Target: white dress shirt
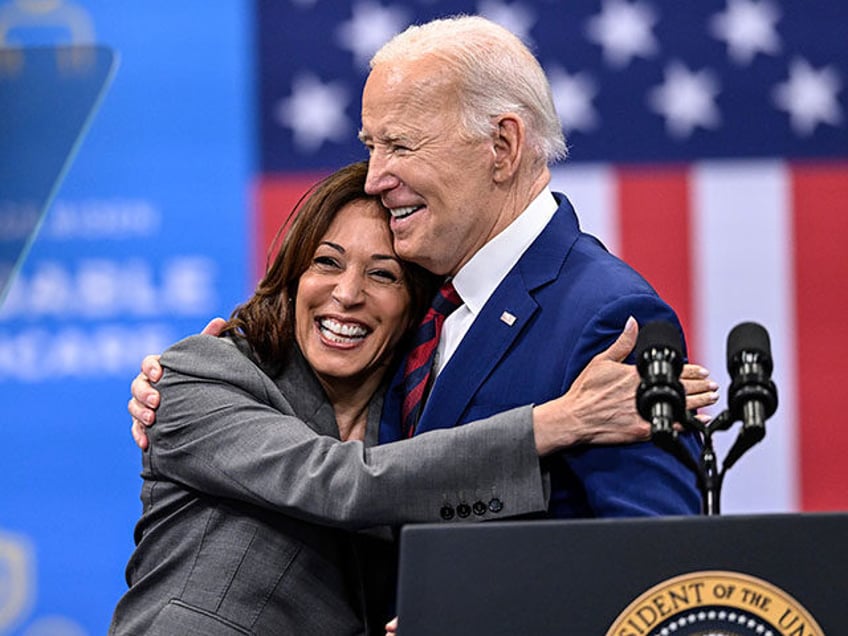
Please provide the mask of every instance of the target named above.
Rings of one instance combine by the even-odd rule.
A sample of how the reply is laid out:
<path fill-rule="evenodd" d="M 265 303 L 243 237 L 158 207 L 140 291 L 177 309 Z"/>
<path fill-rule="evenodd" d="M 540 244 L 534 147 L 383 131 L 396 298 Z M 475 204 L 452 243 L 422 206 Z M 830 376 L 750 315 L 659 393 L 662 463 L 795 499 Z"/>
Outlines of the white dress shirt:
<path fill-rule="evenodd" d="M 447 363 L 479 313 L 501 282 L 547 225 L 556 211 L 558 206 L 549 187 L 545 187 L 523 212 L 501 232 L 483 246 L 460 270 L 452 280 L 456 290 L 464 303 L 445 320 L 437 349 L 433 372 L 435 377 Z"/>

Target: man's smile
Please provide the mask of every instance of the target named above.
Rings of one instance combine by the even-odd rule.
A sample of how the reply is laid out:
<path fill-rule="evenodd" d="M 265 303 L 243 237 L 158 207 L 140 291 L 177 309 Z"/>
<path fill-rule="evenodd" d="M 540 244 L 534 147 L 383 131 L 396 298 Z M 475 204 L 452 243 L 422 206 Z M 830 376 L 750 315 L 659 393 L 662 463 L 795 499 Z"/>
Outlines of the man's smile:
<path fill-rule="evenodd" d="M 408 206 L 392 208 L 389 208 L 389 211 L 392 217 L 396 219 L 401 219 L 406 218 L 425 206 L 421 205 L 418 205 L 416 206 Z"/>

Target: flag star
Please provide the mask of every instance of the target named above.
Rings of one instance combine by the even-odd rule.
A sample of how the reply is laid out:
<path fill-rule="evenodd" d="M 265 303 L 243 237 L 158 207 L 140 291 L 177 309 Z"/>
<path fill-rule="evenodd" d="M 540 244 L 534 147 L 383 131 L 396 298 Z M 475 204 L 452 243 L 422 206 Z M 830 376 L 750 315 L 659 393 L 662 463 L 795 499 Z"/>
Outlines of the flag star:
<path fill-rule="evenodd" d="M 336 40 L 339 46 L 353 53 L 356 64 L 362 68 L 366 68 L 373 54 L 386 42 L 392 37 L 404 29 L 409 23 L 409 13 L 401 8 L 384 7 L 380 4 L 366 0 L 353 4 L 351 20 L 341 23 L 336 32 Z"/>
<path fill-rule="evenodd" d="M 726 42 L 729 56 L 739 65 L 748 65 L 758 52 L 775 55 L 780 51 L 781 45 L 775 26 L 780 17 L 780 11 L 767 0 L 728 0 L 727 9 L 722 13 L 717 14 L 710 20 L 710 32 L 717 38 Z"/>
<path fill-rule="evenodd" d="M 689 137 L 696 127 L 709 128 L 717 128 L 720 123 L 720 114 L 713 100 L 720 92 L 718 82 L 713 73 L 705 69 L 698 72 L 691 72 L 682 63 L 674 61 L 665 68 L 664 83 L 649 91 L 648 102 L 651 109 L 665 117 L 667 130 L 673 136 L 679 138 Z"/>
<path fill-rule="evenodd" d="M 505 2 L 501 2 L 497 0 L 482 0 L 478 5 L 477 13 L 502 26 L 510 31 L 527 44 L 533 43 L 529 32 L 537 20 L 536 14 L 525 5 L 515 2 L 509 5 Z"/>
<path fill-rule="evenodd" d="M 819 123 L 837 126 L 841 124 L 843 116 L 836 97 L 841 88 L 841 81 L 836 71 L 830 67 L 824 67 L 816 71 L 805 59 L 797 58 L 791 62 L 788 80 L 773 89 L 772 96 L 774 104 L 780 109 L 789 112 L 792 127 L 798 135 L 808 136 L 812 134 Z"/>
<path fill-rule="evenodd" d="M 563 126 L 568 131 L 578 130 L 587 132 L 597 127 L 598 123 L 598 115 L 592 104 L 592 100 L 597 93 L 596 83 L 586 72 L 580 72 L 572 75 L 560 67 L 554 66 L 547 70 L 556 108 Z"/>
<path fill-rule="evenodd" d="M 602 47 L 604 57 L 609 65 L 619 68 L 626 67 L 635 56 L 647 58 L 657 54 L 659 47 L 651 29 L 658 19 L 649 5 L 638 2 L 631 3 L 624 0 L 604 0 L 601 13 L 590 18 L 587 23 L 586 32 L 588 38 Z"/>
<path fill-rule="evenodd" d="M 349 93 L 341 84 L 332 82 L 324 84 L 312 74 L 304 74 L 294 78 L 291 97 L 280 100 L 275 111 L 277 121 L 282 125 L 292 129 L 295 145 L 305 152 L 314 152 L 327 140 L 338 142 L 348 141 L 352 125 L 343 111 L 350 100 Z"/>

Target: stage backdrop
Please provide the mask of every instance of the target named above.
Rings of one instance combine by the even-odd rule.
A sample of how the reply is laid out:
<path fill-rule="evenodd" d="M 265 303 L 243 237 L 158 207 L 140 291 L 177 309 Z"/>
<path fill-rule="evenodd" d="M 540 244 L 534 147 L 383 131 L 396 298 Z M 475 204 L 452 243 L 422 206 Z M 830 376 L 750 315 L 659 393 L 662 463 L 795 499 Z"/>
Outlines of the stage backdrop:
<path fill-rule="evenodd" d="M 554 169 L 554 186 L 570 195 L 586 228 L 644 273 L 681 313 L 694 358 L 708 366 L 726 394 L 725 336 L 736 323 L 756 319 L 770 330 L 781 404 L 764 441 L 744 458 L 725 481 L 726 512 L 848 509 L 848 472 L 840 452 L 848 443 L 841 416 L 848 343 L 842 317 L 848 307 L 848 262 L 841 249 L 848 232 L 848 56 L 844 36 L 848 5 L 841 1 L 709 0 L 683 5 L 672 0 L 482 0 L 478 2 L 429 0 L 298 0 L 118 3 L 102 0 L 57 2 L 51 13 L 35 12 L 35 3 L 0 0 L 0 45 L 42 39 L 54 42 L 81 36 L 118 49 L 122 64 L 0 318 L 0 397 L 3 401 L 0 492 L 0 634 L 102 634 L 123 587 L 123 568 L 132 548 L 132 526 L 138 514 L 138 454 L 130 439 L 125 405 L 140 356 L 199 328 L 213 315 L 224 315 L 249 293 L 274 232 L 297 197 L 318 177 L 349 161 L 366 158 L 357 138 L 360 95 L 370 55 L 383 41 L 410 23 L 457 12 L 482 13 L 512 29 L 533 47 L 550 77 L 571 150 L 569 161 Z"/>

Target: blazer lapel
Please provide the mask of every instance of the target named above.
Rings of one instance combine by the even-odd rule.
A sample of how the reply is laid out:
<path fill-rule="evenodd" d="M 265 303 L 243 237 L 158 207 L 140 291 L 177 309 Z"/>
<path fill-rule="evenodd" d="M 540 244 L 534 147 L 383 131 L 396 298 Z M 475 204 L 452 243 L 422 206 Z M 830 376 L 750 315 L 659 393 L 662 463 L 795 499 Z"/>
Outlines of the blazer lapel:
<path fill-rule="evenodd" d="M 559 197 L 560 208 L 543 231 L 497 288 L 475 320 L 446 366 L 440 373 L 428 398 L 416 432 L 451 427 L 461 423 L 463 414 L 481 385 L 492 372 L 512 345 L 525 329 L 539 308 L 533 296 L 535 290 L 556 278 L 569 251 L 579 233 L 576 217 L 568 201 Z"/>
<path fill-rule="evenodd" d="M 298 417 L 317 433 L 333 437 L 339 439 L 339 432 L 333 409 L 314 373 L 299 350 L 295 345 L 288 360 L 279 375 L 275 378 L 275 382 L 291 405 Z"/>

